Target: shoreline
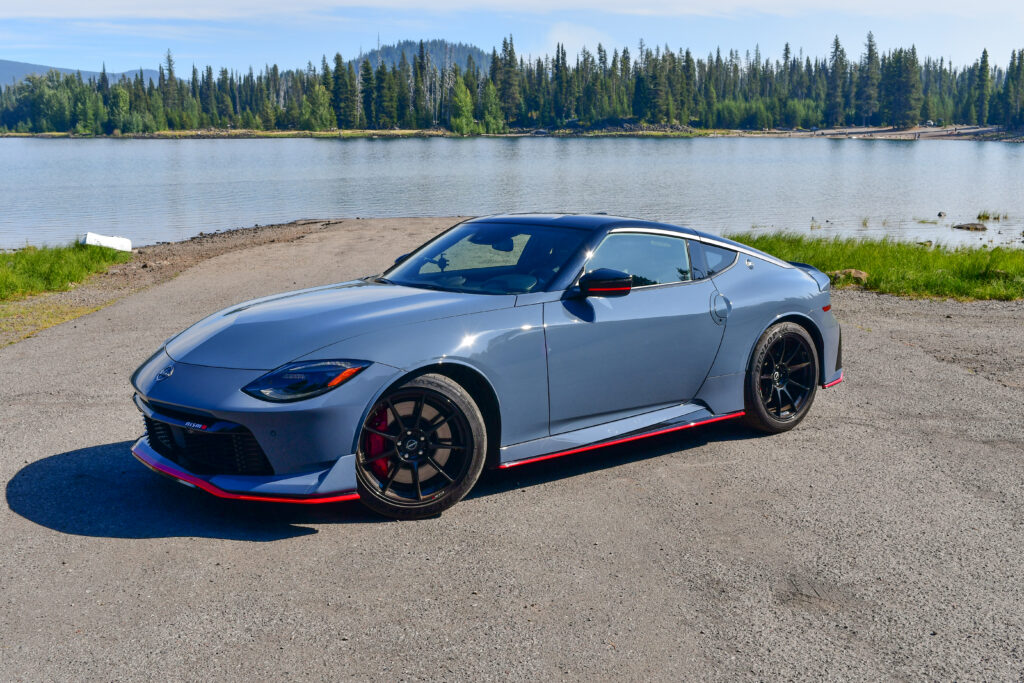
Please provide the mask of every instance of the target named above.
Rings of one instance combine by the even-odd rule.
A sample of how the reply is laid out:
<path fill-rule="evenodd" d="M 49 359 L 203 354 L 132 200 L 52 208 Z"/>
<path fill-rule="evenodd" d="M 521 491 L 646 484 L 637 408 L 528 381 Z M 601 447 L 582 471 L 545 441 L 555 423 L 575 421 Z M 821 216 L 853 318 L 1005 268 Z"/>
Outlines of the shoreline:
<path fill-rule="evenodd" d="M 742 130 L 738 129 L 697 129 L 674 126 L 653 126 L 638 124 L 618 127 L 588 130 L 583 128 L 565 129 L 517 129 L 507 133 L 460 136 L 444 128 L 375 130 L 367 129 L 333 129 L 322 131 L 231 129 L 165 130 L 151 133 L 81 136 L 66 132 L 42 133 L 0 133 L 0 138 L 178 140 L 191 139 L 265 139 L 288 138 L 352 139 L 456 138 L 518 138 L 522 137 L 603 138 L 808 138 L 883 140 L 961 140 L 1024 143 L 1024 131 L 1011 131 L 999 126 L 920 126 L 909 129 L 897 129 L 889 127 L 845 127 L 813 130 L 795 129 Z"/>

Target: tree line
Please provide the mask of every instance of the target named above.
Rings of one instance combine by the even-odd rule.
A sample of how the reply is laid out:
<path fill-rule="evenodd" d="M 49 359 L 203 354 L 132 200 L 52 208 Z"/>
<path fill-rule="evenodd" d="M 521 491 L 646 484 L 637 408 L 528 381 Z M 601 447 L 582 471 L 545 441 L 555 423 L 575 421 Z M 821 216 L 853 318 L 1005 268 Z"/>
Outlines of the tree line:
<path fill-rule="evenodd" d="M 245 73 L 192 67 L 190 77 L 181 79 L 169 50 L 156 82 L 139 74 L 112 82 L 104 69 L 98 78 L 83 80 L 79 74 L 34 76 L 0 90 L 0 132 L 68 132 L 81 135 L 134 133 L 205 128 L 320 131 L 334 129 L 425 129 L 443 127 L 459 134 L 500 133 L 512 129 L 612 127 L 635 123 L 676 127 L 748 129 L 883 125 L 906 128 L 927 120 L 948 124 L 993 124 L 1024 128 L 1024 49 L 1012 52 L 1006 69 L 991 64 L 987 50 L 970 66 L 956 67 L 943 59 L 920 59 L 914 46 L 881 53 L 869 32 L 860 58 L 852 59 L 836 37 L 825 59 L 794 54 L 787 43 L 779 60 L 762 57 L 759 48 L 742 56 L 736 50 L 696 59 L 690 51 L 640 45 L 636 50 L 583 49 L 571 64 L 562 44 L 553 55 L 530 60 L 517 56 L 511 35 L 495 50 L 485 68 L 468 56 L 464 66 L 449 57 L 439 64 L 421 43 L 410 59 L 403 50 L 397 60 L 348 62 L 339 54 L 300 70 L 280 70 L 276 65 Z"/>

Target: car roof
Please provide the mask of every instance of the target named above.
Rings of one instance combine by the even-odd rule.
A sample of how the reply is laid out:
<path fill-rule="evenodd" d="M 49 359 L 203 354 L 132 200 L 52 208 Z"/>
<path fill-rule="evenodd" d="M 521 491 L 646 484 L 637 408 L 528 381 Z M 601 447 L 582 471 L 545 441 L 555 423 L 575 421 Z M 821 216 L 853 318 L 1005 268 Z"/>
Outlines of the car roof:
<path fill-rule="evenodd" d="M 563 227 L 596 231 L 624 227 L 641 227 L 672 231 L 690 235 L 698 234 L 694 230 L 685 227 L 669 224 L 626 217 L 596 214 L 554 213 L 550 214 L 532 213 L 488 215 L 467 222 L 498 223 L 529 225 L 540 225 L 554 227 Z"/>

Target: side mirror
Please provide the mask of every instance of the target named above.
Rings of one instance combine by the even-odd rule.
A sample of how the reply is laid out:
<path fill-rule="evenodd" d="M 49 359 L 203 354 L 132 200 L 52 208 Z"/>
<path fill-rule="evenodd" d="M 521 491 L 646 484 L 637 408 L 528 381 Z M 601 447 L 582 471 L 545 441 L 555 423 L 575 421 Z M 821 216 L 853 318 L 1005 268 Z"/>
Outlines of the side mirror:
<path fill-rule="evenodd" d="M 405 260 L 410 256 L 411 252 L 402 255 L 396 258 L 393 265 L 397 265 Z"/>
<path fill-rule="evenodd" d="M 621 271 L 604 268 L 600 268 L 584 274 L 579 281 L 580 294 L 584 297 L 619 297 L 627 295 L 632 289 L 632 279 L 630 275 Z"/>

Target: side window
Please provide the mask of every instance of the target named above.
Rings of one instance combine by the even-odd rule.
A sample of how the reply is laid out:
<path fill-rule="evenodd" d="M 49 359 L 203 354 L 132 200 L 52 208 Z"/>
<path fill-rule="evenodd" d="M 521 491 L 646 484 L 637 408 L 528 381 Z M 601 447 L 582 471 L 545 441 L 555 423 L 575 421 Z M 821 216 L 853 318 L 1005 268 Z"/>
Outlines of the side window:
<path fill-rule="evenodd" d="M 724 270 L 732 264 L 737 256 L 737 252 L 720 247 L 704 244 L 702 245 L 707 265 L 707 276 L 710 277 Z"/>
<path fill-rule="evenodd" d="M 631 275 L 634 287 L 692 280 L 692 273 L 685 239 L 665 236 L 640 233 L 615 233 L 607 236 L 592 254 L 585 267 L 587 272 L 600 268 L 608 268 L 625 272 Z"/>

